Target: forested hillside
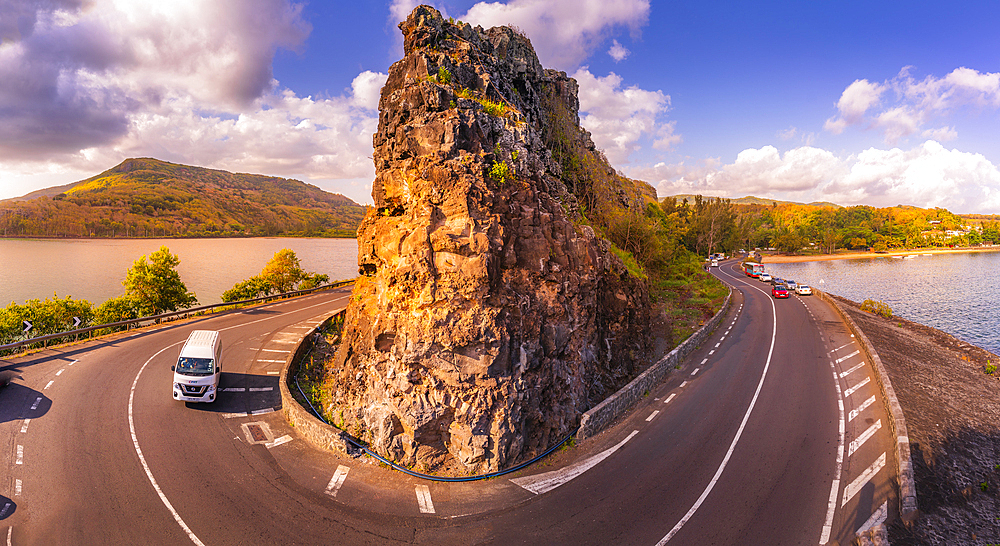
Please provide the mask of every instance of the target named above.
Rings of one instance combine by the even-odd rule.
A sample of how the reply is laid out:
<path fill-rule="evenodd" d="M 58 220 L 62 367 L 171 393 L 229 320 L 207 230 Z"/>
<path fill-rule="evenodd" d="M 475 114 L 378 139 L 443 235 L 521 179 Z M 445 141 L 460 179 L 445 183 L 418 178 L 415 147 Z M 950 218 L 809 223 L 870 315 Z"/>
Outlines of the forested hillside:
<path fill-rule="evenodd" d="M 49 196 L 43 191 L 18 199 L 0 201 L 0 235 L 7 237 L 199 237 L 300 236 L 354 237 L 365 208 L 345 197 L 296 180 L 186 166 L 147 158 L 127 160 L 115 167 L 89 179 L 52 189 L 60 192 Z"/>

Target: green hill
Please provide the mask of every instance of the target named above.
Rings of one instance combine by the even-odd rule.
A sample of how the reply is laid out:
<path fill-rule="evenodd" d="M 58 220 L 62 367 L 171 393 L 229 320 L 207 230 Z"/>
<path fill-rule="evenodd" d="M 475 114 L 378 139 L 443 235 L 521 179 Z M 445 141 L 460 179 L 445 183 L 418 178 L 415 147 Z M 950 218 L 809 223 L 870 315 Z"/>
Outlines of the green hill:
<path fill-rule="evenodd" d="M 297 180 L 216 170 L 170 163 L 149 158 L 127 160 L 103 173 L 79 182 L 37 191 L 20 198 L 0 201 L 0 234 L 5 237 L 175 237 L 307 236 L 353 237 L 366 208 L 339 194 L 333 194 Z"/>

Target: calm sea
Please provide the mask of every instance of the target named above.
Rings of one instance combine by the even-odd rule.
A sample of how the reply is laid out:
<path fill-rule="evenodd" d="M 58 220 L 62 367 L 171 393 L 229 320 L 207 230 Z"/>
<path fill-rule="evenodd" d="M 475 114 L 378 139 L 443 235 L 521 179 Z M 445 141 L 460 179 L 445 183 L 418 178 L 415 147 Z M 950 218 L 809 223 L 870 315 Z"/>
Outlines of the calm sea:
<path fill-rule="evenodd" d="M 1000 355 L 1000 284 L 995 279 L 1000 267 L 1000 252 L 918 255 L 911 258 L 880 257 L 867 259 L 779 264 L 765 264 L 767 271 L 782 278 L 791 279 L 858 302 L 868 299 L 881 300 L 890 305 L 895 315 L 936 328 Z"/>
<path fill-rule="evenodd" d="M 162 239 L 60 240 L 0 239 L 0 308 L 12 302 L 23 304 L 26 300 L 68 296 L 89 301 L 95 305 L 124 293 L 122 282 L 134 261 L 157 250 L 164 244 L 181 260 L 177 269 L 188 290 L 195 293 L 200 304 L 221 303 L 221 294 L 237 282 L 258 274 L 277 251 L 286 248 L 293 250 L 306 271 L 327 274 L 333 281 L 357 276 L 357 243 L 355 239 L 281 238 L 255 238 L 250 239 Z"/>

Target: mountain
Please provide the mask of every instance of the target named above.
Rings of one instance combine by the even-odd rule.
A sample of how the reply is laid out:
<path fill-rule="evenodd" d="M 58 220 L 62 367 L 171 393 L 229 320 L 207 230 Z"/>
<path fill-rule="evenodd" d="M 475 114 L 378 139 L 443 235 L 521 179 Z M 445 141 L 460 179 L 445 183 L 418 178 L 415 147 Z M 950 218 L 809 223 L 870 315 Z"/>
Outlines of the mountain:
<path fill-rule="evenodd" d="M 770 205 L 774 204 L 783 205 L 789 204 L 794 205 L 800 205 L 822 207 L 842 208 L 843 206 L 828 202 L 823 202 L 801 203 L 748 196 L 740 198 L 722 198 L 729 199 L 732 204 L 743 205 Z M 695 195 L 687 194 L 669 196 L 681 201 L 686 200 L 693 203 Z M 714 198 L 709 195 L 704 198 Z"/>
<path fill-rule="evenodd" d="M 330 236 L 353 237 L 366 209 L 343 195 L 330 193 L 301 181 L 260 175 L 238 173 L 176 164 L 149 158 L 128 159 L 111 169 L 83 181 L 33 192 L 19 198 L 0 201 L 0 228 L 4 237 L 227 237 L 252 236 Z"/>

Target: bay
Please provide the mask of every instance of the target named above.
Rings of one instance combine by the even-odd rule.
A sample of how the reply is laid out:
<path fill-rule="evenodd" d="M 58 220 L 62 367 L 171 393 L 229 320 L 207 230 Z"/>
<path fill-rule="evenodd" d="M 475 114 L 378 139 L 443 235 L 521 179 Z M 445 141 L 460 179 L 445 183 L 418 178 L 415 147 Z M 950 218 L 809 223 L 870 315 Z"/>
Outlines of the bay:
<path fill-rule="evenodd" d="M 973 252 L 967 253 L 918 255 L 910 257 L 887 257 L 778 264 L 764 263 L 768 272 L 782 278 L 791 279 L 858 302 L 868 299 L 880 300 L 888 304 L 896 315 L 943 331 L 996 354 L 1000 354 L 1000 285 L 995 279 L 1000 266 L 1000 252 Z"/>
<path fill-rule="evenodd" d="M 87 300 L 96 306 L 110 298 L 124 294 L 123 280 L 134 261 L 165 246 L 181 260 L 177 269 L 188 290 L 195 293 L 200 305 L 219 303 L 223 292 L 238 282 L 259 273 L 276 252 L 285 248 L 293 250 L 305 271 L 327 274 L 331 281 L 352 278 L 357 275 L 357 239 L 299 238 L 230 238 L 226 239 L 0 239 L 0 307 L 12 302 L 22 304 L 29 300 L 71 296 L 76 300 Z"/>

